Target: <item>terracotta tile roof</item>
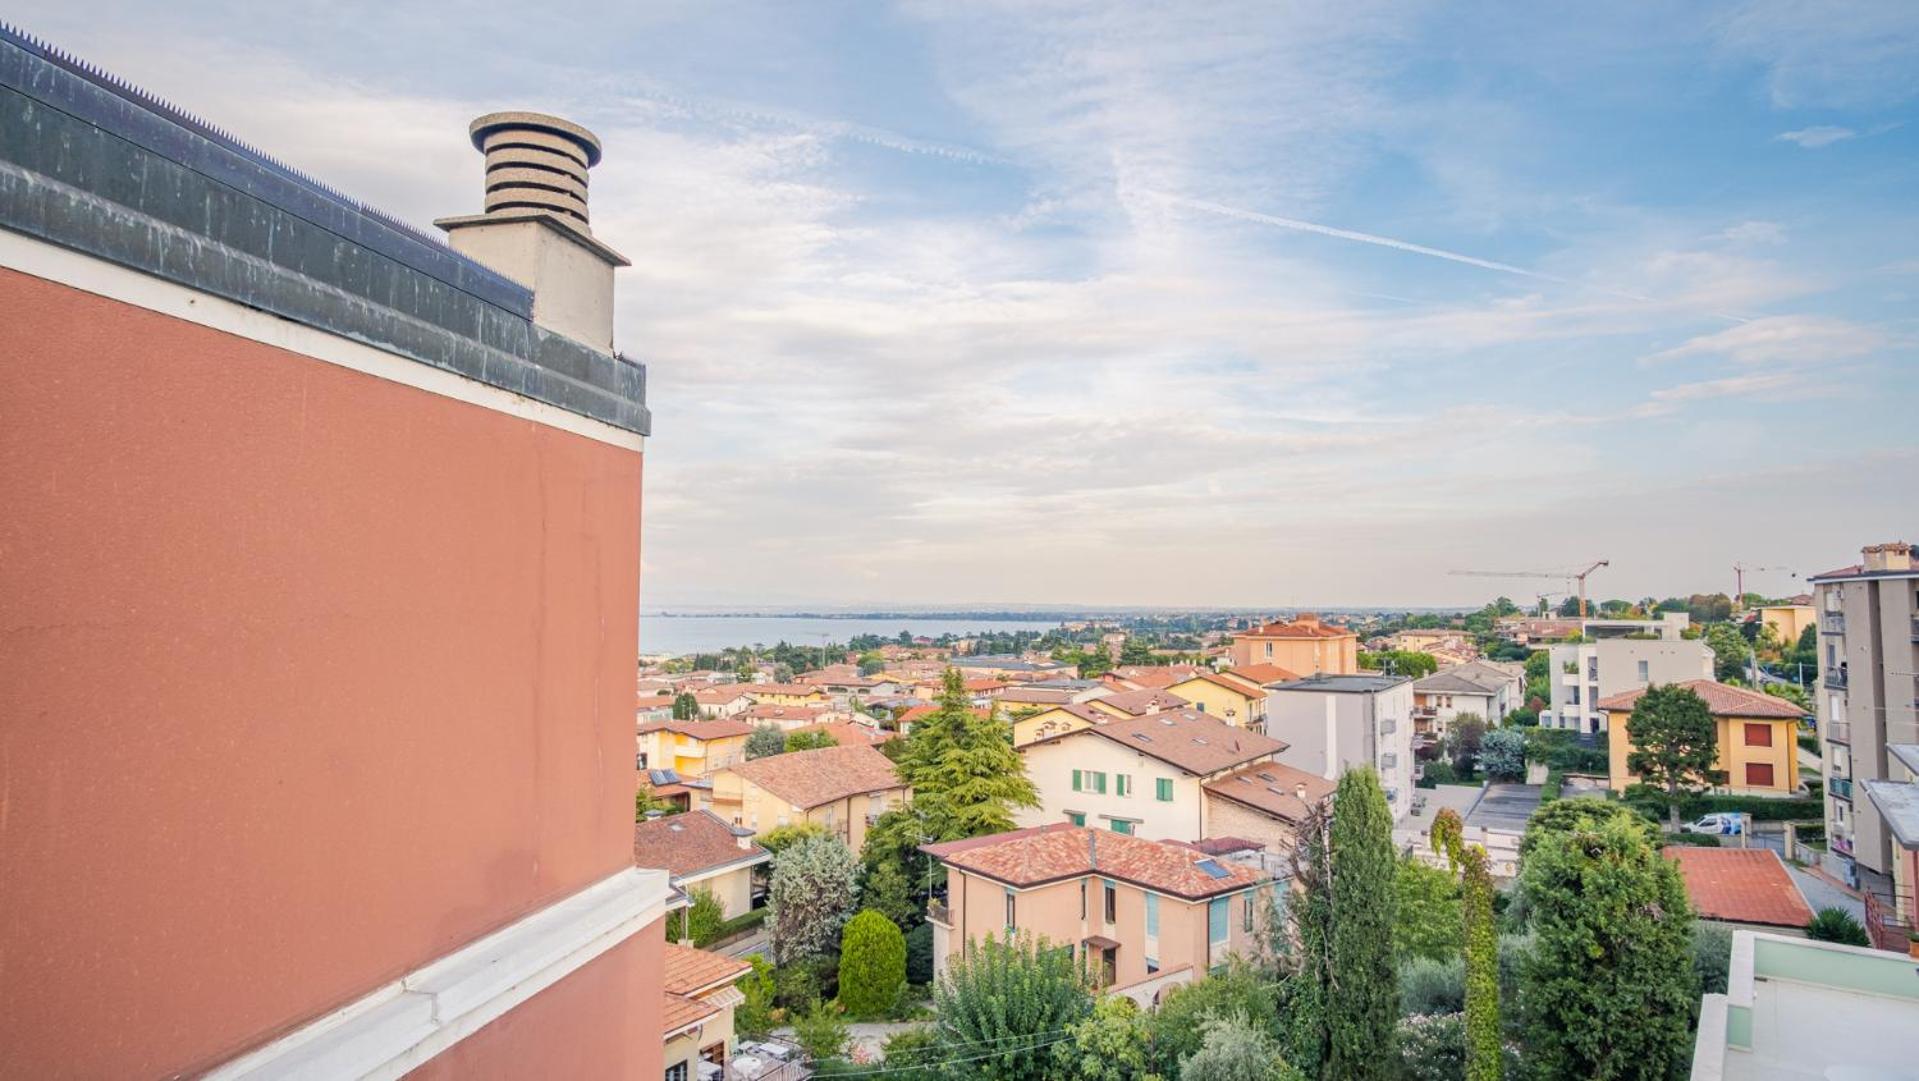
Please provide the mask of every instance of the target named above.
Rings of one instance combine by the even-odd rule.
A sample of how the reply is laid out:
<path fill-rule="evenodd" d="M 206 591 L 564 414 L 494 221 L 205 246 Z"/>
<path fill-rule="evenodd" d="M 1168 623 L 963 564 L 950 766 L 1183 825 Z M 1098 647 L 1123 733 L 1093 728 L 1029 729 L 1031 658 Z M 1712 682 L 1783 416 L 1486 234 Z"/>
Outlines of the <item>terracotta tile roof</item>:
<path fill-rule="evenodd" d="M 1336 788 L 1336 783 L 1314 774 L 1275 762 L 1260 762 L 1242 768 L 1232 773 L 1205 783 L 1203 787 L 1207 792 L 1245 805 L 1292 823 L 1303 822 L 1312 805 L 1328 799 Z M 1296 795 L 1300 786 L 1304 786 L 1305 800 Z"/>
<path fill-rule="evenodd" d="M 678 879 L 735 863 L 761 862 L 770 857 L 767 851 L 749 840 L 746 848 L 742 849 L 732 826 L 708 811 L 696 810 L 635 823 L 633 850 L 635 866 L 663 869 Z"/>
<path fill-rule="evenodd" d="M 1245 865 L 1213 860 L 1204 852 L 1179 843 L 1151 840 L 1063 822 L 966 840 L 923 846 L 923 850 L 948 865 L 1014 886 L 1031 886 L 1080 876 L 1095 875 L 1121 880 L 1166 894 L 1194 900 L 1246 888 L 1268 877 Z"/>
<path fill-rule="evenodd" d="M 1263 697 L 1264 691 L 1263 686 L 1251 685 L 1242 679 L 1230 678 L 1226 675 L 1210 672 L 1200 672 L 1173 686 L 1198 680 L 1210 683 L 1238 694 L 1253 698 Z"/>
<path fill-rule="evenodd" d="M 963 687 L 966 691 L 976 693 L 1004 689 L 1011 686 L 1008 682 L 993 678 L 975 678 L 963 680 Z"/>
<path fill-rule="evenodd" d="M 748 735 L 753 731 L 752 726 L 734 718 L 722 718 L 707 720 L 683 720 L 665 719 L 650 721 L 639 725 L 636 730 L 638 735 L 664 730 L 702 740 L 718 739 Z"/>
<path fill-rule="evenodd" d="M 1258 663 L 1226 669 L 1226 674 L 1249 680 L 1263 687 L 1272 683 L 1293 681 L 1304 678 L 1298 674 L 1271 663 Z"/>
<path fill-rule="evenodd" d="M 790 730 L 788 736 L 806 733 L 827 733 L 839 746 L 876 745 L 896 738 L 896 733 L 872 728 L 853 722 L 832 722 L 805 726 Z"/>
<path fill-rule="evenodd" d="M 1214 716 L 1190 709 L 1179 709 L 1137 717 L 1112 719 L 1103 725 L 1054 736 L 1026 745 L 1030 747 L 1070 738 L 1096 736 L 1173 765 L 1195 775 L 1206 776 L 1246 763 L 1263 760 L 1286 749 L 1289 744 L 1253 731 L 1232 726 Z"/>
<path fill-rule="evenodd" d="M 669 1038 L 721 1012 L 718 1006 L 681 995 L 667 993 L 663 995 L 662 1037 Z"/>
<path fill-rule="evenodd" d="M 670 942 L 665 947 L 662 989 L 673 995 L 696 995 L 737 979 L 751 970 L 750 962 Z"/>
<path fill-rule="evenodd" d="M 898 716 L 897 720 L 901 723 L 910 723 L 938 711 L 938 704 L 924 704 L 911 707 Z M 969 712 L 977 717 L 987 717 L 989 711 L 979 708 L 969 708 Z"/>
<path fill-rule="evenodd" d="M 798 751 L 751 760 L 731 767 L 736 774 L 797 807 L 810 808 L 855 795 L 888 790 L 903 786 L 890 759 L 870 746 L 857 745 Z"/>
<path fill-rule="evenodd" d="M 1135 716 L 1183 707 L 1190 704 L 1189 700 L 1161 689 L 1144 689 L 1116 693 L 1092 700 Z"/>
<path fill-rule="evenodd" d="M 1356 633 L 1341 625 L 1323 623 L 1312 613 L 1301 613 L 1292 621 L 1275 621 L 1248 632 L 1235 636 L 1242 638 L 1321 639 L 1356 637 Z"/>
<path fill-rule="evenodd" d="M 726 705 L 744 696 L 743 685 L 728 685 L 717 687 L 696 689 L 691 692 L 700 705 Z"/>
<path fill-rule="evenodd" d="M 1798 719 L 1808 715 L 1806 711 L 1784 699 L 1706 679 L 1683 681 L 1677 685 L 1692 690 L 1704 700 L 1710 712 L 1715 716 L 1746 717 L 1773 719 Z M 1601 698 L 1595 705 L 1598 709 L 1610 711 L 1630 711 L 1648 688 L 1642 688 Z"/>
<path fill-rule="evenodd" d="M 794 696 L 823 695 L 824 691 L 816 685 L 797 683 L 748 683 L 737 685 L 737 689 L 750 695 L 762 694 L 769 695 L 789 695 Z"/>
<path fill-rule="evenodd" d="M 1770 849 L 1726 849 L 1672 845 L 1661 854 L 1677 863 L 1696 912 L 1704 918 L 1733 922 L 1802 928 L 1812 919 L 1812 911 L 1776 853 Z"/>
<path fill-rule="evenodd" d="M 1114 668 L 1103 677 L 1110 682 L 1123 683 L 1134 689 L 1161 689 L 1182 681 L 1201 671 L 1197 666 L 1186 665 L 1147 666 L 1128 665 Z"/>
<path fill-rule="evenodd" d="M 1059 705 L 1073 702 L 1074 692 L 1066 689 L 1023 687 L 1008 687 L 998 698 L 1000 702 L 1010 704 L 1043 705 Z"/>
<path fill-rule="evenodd" d="M 801 706 L 757 703 L 735 715 L 743 721 L 772 722 L 790 722 L 794 721 L 815 722 L 820 718 L 835 711 L 826 706 Z"/>
<path fill-rule="evenodd" d="M 1056 710 L 1065 712 L 1096 725 L 1103 725 L 1115 719 L 1111 714 L 1096 709 L 1085 703 L 1063 703 L 1049 708 L 1043 712 L 1048 713 Z"/>

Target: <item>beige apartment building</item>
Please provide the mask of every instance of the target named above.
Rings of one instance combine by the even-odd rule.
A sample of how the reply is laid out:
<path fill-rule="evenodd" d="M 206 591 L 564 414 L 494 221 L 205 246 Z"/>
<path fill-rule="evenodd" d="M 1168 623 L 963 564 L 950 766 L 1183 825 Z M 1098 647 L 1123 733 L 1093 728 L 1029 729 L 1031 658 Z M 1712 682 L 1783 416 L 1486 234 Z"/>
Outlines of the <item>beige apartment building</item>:
<path fill-rule="evenodd" d="M 1344 626 L 1324 622 L 1314 613 L 1301 613 L 1291 621 L 1275 621 L 1233 637 L 1231 648 L 1232 667 L 1260 664 L 1270 664 L 1301 675 L 1326 674 L 1353 674 L 1359 671 L 1357 659 L 1358 639 L 1356 634 Z"/>
<path fill-rule="evenodd" d="M 1271 877 L 1255 865 L 1215 856 L 1191 844 L 1148 840 L 1060 822 L 1050 825 L 923 847 L 947 869 L 948 900 L 931 908 L 936 974 L 944 973 L 952 958 L 985 936 L 1029 935 L 1067 949 L 1089 966 L 1099 987 L 1151 1006 L 1163 989 L 1199 978 L 1234 955 L 1249 956 L 1255 951 Z"/>
<path fill-rule="evenodd" d="M 1919 608 L 1919 569 L 1914 568 L 1911 544 L 1896 542 L 1866 546 L 1859 563 L 1811 577 L 1818 616 L 1820 681 L 1815 699 L 1826 785 L 1826 832 L 1831 850 L 1878 874 L 1894 874 L 1894 838 L 1878 808 L 1855 785 L 1863 781 L 1903 781 L 1904 773 L 1893 773 L 1889 745 L 1919 743 Z"/>

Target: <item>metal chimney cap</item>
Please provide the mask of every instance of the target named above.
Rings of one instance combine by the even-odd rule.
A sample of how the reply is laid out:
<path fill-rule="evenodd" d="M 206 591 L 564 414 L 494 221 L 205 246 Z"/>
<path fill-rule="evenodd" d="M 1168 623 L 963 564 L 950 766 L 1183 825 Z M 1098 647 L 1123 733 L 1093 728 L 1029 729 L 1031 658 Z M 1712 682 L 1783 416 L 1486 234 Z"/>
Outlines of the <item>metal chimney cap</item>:
<path fill-rule="evenodd" d="M 487 136 L 503 130 L 528 129 L 544 132 L 568 141 L 578 147 L 585 156 L 585 164 L 590 167 L 598 164 L 602 156 L 601 143 L 596 135 L 584 127 L 553 115 L 528 111 L 502 111 L 484 115 L 473 120 L 469 127 L 470 138 L 475 149 L 484 151 Z"/>

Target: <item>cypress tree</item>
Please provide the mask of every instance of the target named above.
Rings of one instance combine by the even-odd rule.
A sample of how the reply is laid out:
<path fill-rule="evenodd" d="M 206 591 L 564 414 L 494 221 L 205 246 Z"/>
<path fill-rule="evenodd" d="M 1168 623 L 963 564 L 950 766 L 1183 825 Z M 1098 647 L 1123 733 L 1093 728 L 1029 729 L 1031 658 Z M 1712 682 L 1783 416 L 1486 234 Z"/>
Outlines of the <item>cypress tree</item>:
<path fill-rule="evenodd" d="M 1397 862 L 1391 835 L 1392 817 L 1376 772 L 1369 766 L 1346 771 L 1335 792 L 1330 833 L 1331 907 L 1330 976 L 1326 1006 L 1328 1050 L 1324 1076 L 1349 1081 L 1396 1078 L 1401 1067 L 1395 1043 L 1399 1013 L 1397 973 L 1393 953 L 1393 931 L 1397 910 L 1394 884 Z"/>
<path fill-rule="evenodd" d="M 1300 892 L 1287 910 L 1297 948 L 1293 994 L 1287 1019 L 1290 1030 L 1291 1061 L 1309 1076 L 1322 1076 L 1329 1056 L 1327 1015 L 1332 966 L 1330 952 L 1332 936 L 1331 871 L 1328 842 L 1329 818 L 1323 804 L 1314 804 L 1301 824 L 1293 857 L 1294 881 Z"/>
<path fill-rule="evenodd" d="M 1464 970 L 1465 978 L 1466 1081 L 1500 1081 L 1503 1066 L 1499 1013 L 1499 969 L 1497 936 L 1493 921 L 1493 886 L 1485 850 L 1475 844 L 1462 850 Z"/>

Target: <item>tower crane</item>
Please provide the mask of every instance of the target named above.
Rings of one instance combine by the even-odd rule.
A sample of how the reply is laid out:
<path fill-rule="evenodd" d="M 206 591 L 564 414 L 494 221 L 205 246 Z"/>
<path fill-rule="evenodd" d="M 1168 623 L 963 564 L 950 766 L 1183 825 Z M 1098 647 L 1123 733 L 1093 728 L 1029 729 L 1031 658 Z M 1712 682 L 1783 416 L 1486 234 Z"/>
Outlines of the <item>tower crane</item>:
<path fill-rule="evenodd" d="M 1750 566 L 1735 562 L 1731 568 L 1735 571 L 1736 581 L 1736 589 L 1733 599 L 1735 612 L 1741 611 L 1745 608 L 1744 598 L 1745 594 L 1743 581 L 1745 573 L 1750 572 L 1789 571 L 1789 568 L 1781 566 Z M 1797 573 L 1791 573 L 1791 577 L 1797 578 Z"/>
<path fill-rule="evenodd" d="M 1580 570 L 1558 571 L 1537 571 L 1503 572 L 1472 570 L 1455 570 L 1448 573 L 1453 575 L 1464 576 L 1506 578 L 1539 578 L 1558 579 L 1577 583 L 1580 618 L 1585 619 L 1588 613 L 1586 589 L 1586 579 L 1594 570 L 1609 566 L 1609 560 L 1595 561 Z"/>

